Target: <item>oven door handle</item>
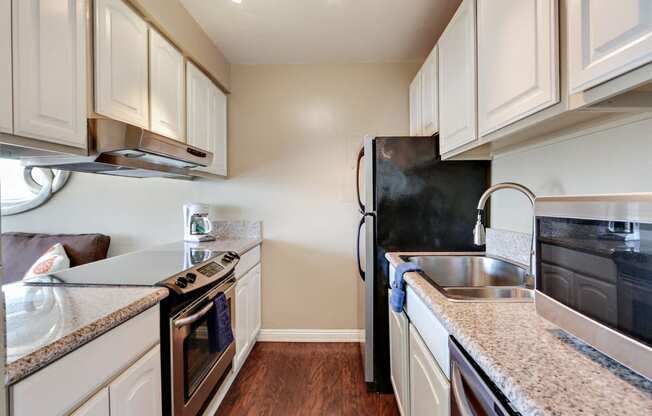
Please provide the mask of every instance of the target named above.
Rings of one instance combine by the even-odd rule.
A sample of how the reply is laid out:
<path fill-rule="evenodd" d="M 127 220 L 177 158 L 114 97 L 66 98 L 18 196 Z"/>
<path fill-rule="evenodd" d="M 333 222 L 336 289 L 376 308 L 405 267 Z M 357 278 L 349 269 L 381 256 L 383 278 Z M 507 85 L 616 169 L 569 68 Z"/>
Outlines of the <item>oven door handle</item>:
<path fill-rule="evenodd" d="M 211 310 L 213 306 L 213 301 L 210 301 L 209 303 L 196 313 L 184 318 L 179 319 L 174 321 L 175 328 L 180 328 L 191 324 L 197 321 L 207 314 Z"/>

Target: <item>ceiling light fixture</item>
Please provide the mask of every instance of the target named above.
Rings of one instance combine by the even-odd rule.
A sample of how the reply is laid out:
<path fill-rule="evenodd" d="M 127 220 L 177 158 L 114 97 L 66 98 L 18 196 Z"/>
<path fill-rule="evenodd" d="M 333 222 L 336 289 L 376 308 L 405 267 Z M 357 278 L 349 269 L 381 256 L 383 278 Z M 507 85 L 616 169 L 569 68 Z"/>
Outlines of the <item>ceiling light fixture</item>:
<path fill-rule="evenodd" d="M 242 0 L 232 0 L 233 3 L 240 4 L 242 3 Z"/>

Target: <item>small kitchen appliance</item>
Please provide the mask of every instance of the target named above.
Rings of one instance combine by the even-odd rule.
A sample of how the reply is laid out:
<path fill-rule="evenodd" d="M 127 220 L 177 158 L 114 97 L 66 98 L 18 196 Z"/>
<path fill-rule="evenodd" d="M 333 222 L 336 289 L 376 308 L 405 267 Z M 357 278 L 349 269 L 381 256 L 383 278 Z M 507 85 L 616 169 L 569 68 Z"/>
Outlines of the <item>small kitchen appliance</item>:
<path fill-rule="evenodd" d="M 197 203 L 188 203 L 183 205 L 184 225 L 184 240 L 188 242 L 202 242 L 215 240 L 215 237 L 209 234 L 212 230 L 212 223 L 208 217 L 210 208 L 209 205 Z"/>
<path fill-rule="evenodd" d="M 642 375 L 652 379 L 652 193 L 545 197 L 537 198 L 535 204 L 536 226 L 536 283 L 535 300 L 537 313 L 569 333 Z"/>

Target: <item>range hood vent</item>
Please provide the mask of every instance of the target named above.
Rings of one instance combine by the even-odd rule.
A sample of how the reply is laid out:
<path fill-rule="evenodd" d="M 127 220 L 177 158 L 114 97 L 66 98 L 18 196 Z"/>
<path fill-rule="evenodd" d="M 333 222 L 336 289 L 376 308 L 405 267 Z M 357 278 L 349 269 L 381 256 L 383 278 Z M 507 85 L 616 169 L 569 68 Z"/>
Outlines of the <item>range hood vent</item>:
<path fill-rule="evenodd" d="M 26 166 L 50 168 L 76 172 L 95 173 L 142 178 L 151 177 L 165 177 L 190 179 L 194 177 L 192 169 L 207 166 L 212 162 L 213 154 L 129 124 L 109 119 L 89 119 L 88 124 L 88 156 L 70 155 L 41 155 L 22 159 Z"/>

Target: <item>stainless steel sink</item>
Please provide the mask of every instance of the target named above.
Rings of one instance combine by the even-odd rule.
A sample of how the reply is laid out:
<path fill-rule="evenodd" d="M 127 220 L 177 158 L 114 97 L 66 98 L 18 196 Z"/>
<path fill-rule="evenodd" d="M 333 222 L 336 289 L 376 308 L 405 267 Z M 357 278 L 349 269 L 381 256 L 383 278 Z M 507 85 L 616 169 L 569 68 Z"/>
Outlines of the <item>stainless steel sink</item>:
<path fill-rule="evenodd" d="M 420 255 L 415 256 L 404 256 L 403 260 L 415 263 L 422 268 L 424 277 L 447 297 L 454 301 L 476 301 L 528 302 L 533 300 L 532 278 L 524 268 L 506 261 L 490 257 L 467 255 Z"/>

